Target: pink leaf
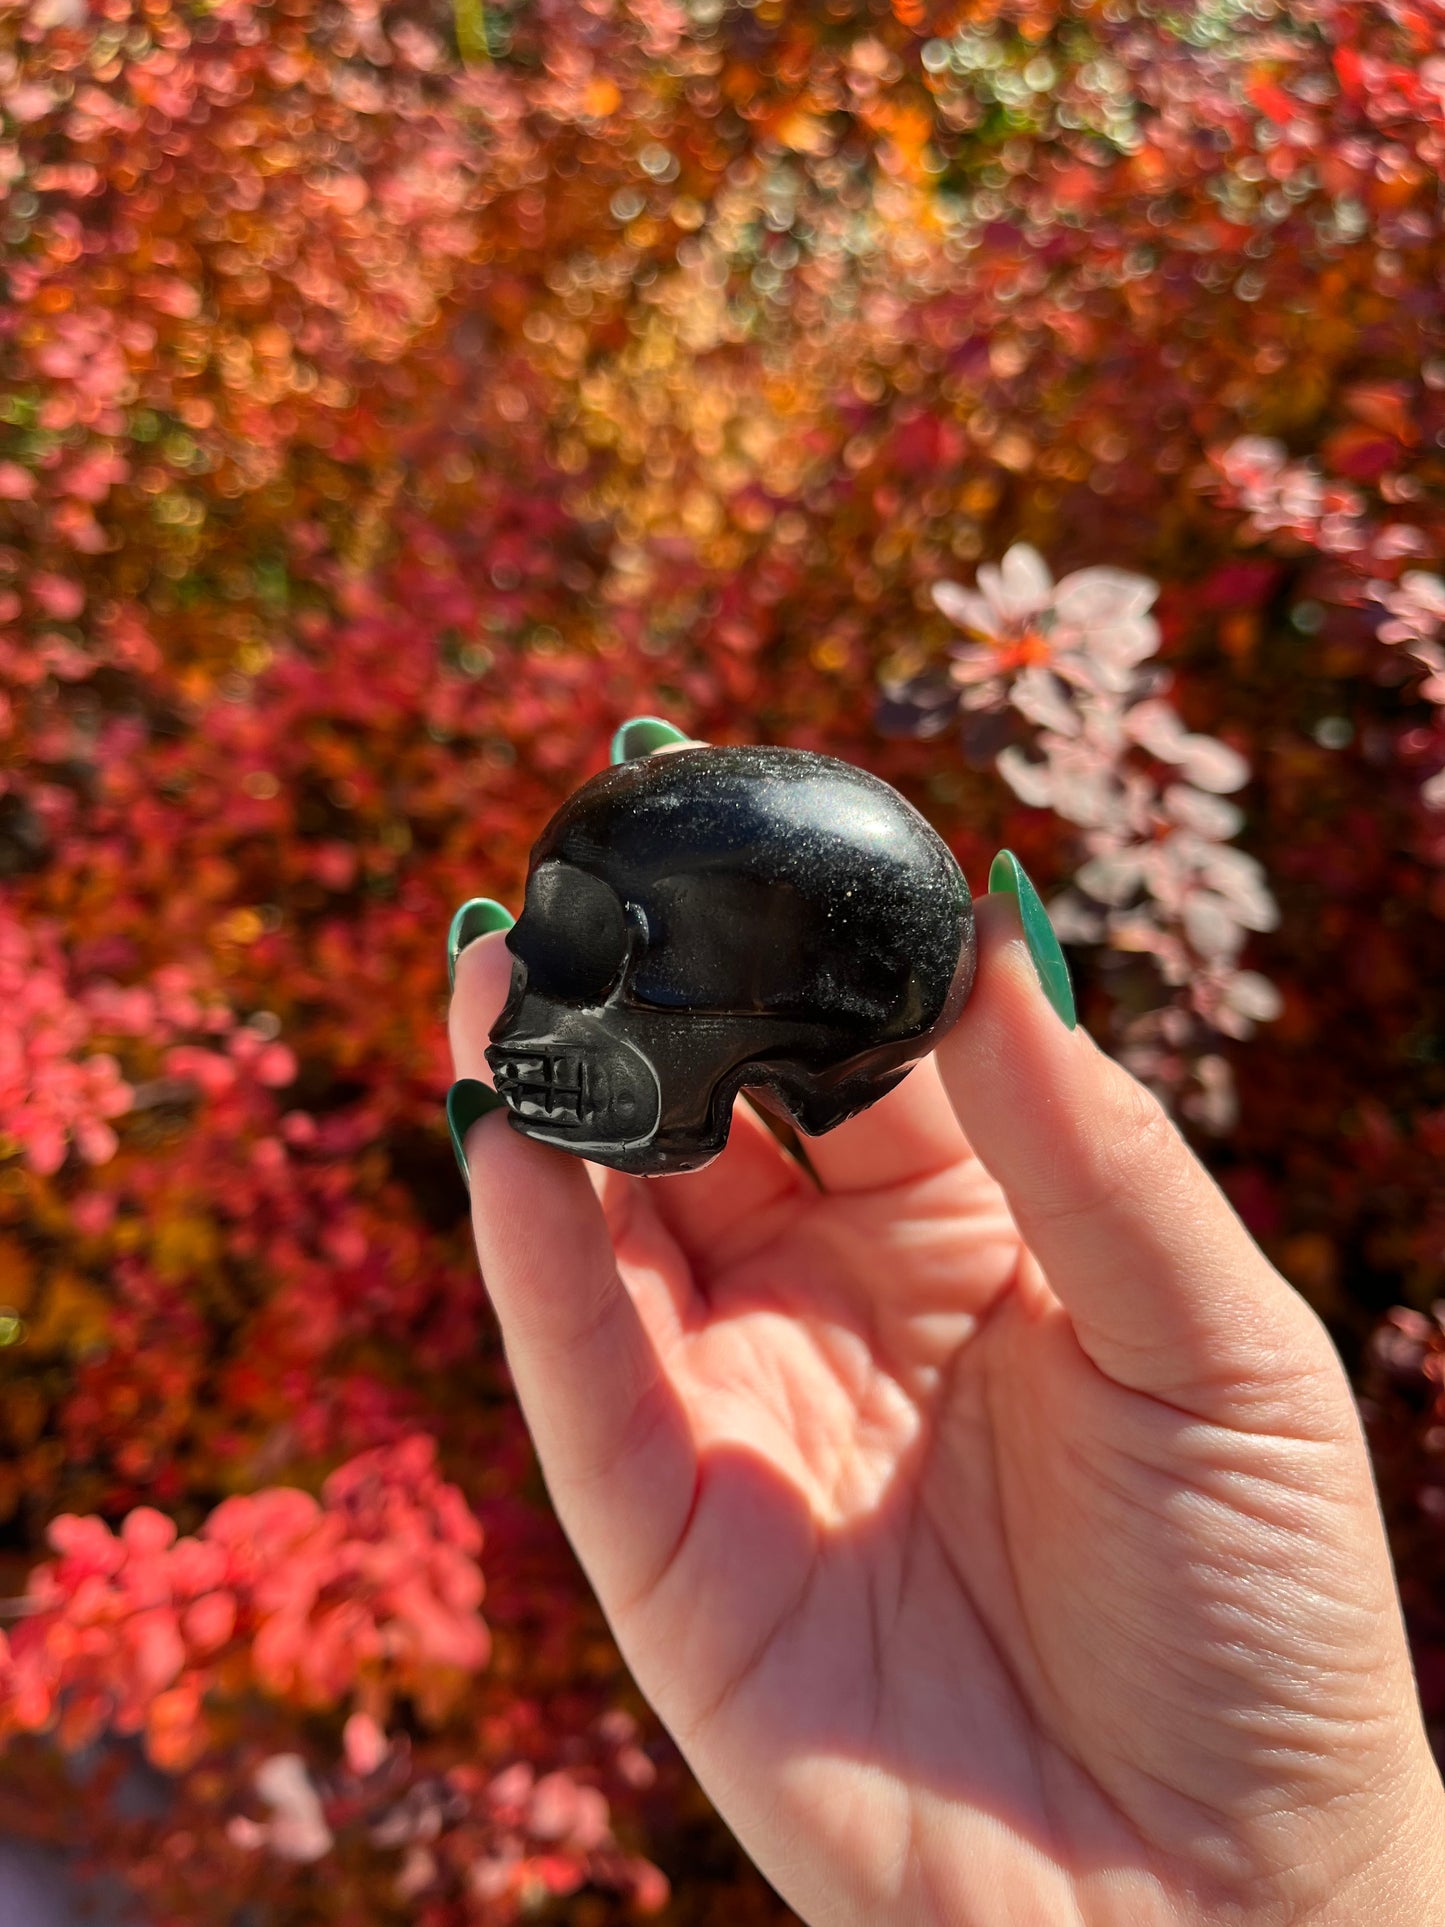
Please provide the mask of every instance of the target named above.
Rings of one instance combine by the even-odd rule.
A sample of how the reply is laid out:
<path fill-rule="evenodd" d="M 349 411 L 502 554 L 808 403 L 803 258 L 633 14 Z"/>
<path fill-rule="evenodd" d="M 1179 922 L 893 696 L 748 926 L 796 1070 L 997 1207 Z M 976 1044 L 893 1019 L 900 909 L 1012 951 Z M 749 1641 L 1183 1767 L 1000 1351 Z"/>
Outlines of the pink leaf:
<path fill-rule="evenodd" d="M 170 1684 L 182 1670 L 186 1660 L 186 1654 L 175 1613 L 167 1609 L 157 1609 L 134 1616 L 126 1626 L 132 1654 L 132 1678 L 130 1683 L 139 1694 L 147 1698 Z"/>
<path fill-rule="evenodd" d="M 128 1514 L 121 1526 L 121 1539 L 128 1552 L 135 1554 L 152 1554 L 166 1551 L 175 1543 L 178 1528 L 173 1520 L 153 1508 L 139 1506 Z"/>
<path fill-rule="evenodd" d="M 68 578 L 43 572 L 38 572 L 30 578 L 28 586 L 32 597 L 46 615 L 57 621 L 72 620 L 80 614 L 85 605 L 85 592 L 79 584 Z"/>
<path fill-rule="evenodd" d="M 1277 987 L 1261 974 L 1249 971 L 1240 971 L 1232 976 L 1224 993 L 1226 1003 L 1239 1014 L 1253 1022 L 1268 1022 L 1278 1018 L 1283 1009 L 1283 999 Z"/>
<path fill-rule="evenodd" d="M 1130 738 L 1160 760 L 1177 763 L 1183 760 L 1184 748 L 1189 734 L 1175 709 L 1163 699 L 1153 698 L 1137 704 L 1127 712 L 1123 720 L 1123 727 Z"/>
<path fill-rule="evenodd" d="M 996 760 L 998 771 L 1021 801 L 1033 807 L 1048 807 L 1052 801 L 1053 791 L 1052 772 L 1047 764 L 1029 761 L 1017 747 L 1010 746 L 1000 752 Z"/>
<path fill-rule="evenodd" d="M 1183 907 L 1182 920 L 1188 940 L 1202 956 L 1212 959 L 1231 958 L 1237 954 L 1242 942 L 1242 927 L 1224 899 L 1209 891 L 1197 890 L 1189 895 Z"/>
<path fill-rule="evenodd" d="M 996 632 L 997 622 L 989 603 L 983 596 L 954 582 L 944 581 L 934 585 L 931 592 L 934 603 L 945 616 L 963 629 L 983 635 L 992 635 Z"/>
<path fill-rule="evenodd" d="M 230 1592 L 221 1591 L 206 1594 L 196 1600 L 187 1608 L 182 1621 L 183 1634 L 190 1645 L 197 1653 L 208 1654 L 225 1645 L 233 1633 L 236 1621 L 236 1599 Z"/>
<path fill-rule="evenodd" d="M 1018 713 L 1042 727 L 1068 737 L 1079 735 L 1080 721 L 1059 679 L 1041 666 L 1031 665 L 1019 673 L 1009 691 L 1009 702 Z"/>
<path fill-rule="evenodd" d="M 343 1729 L 343 1746 L 348 1766 L 360 1777 L 366 1778 L 377 1770 L 389 1755 L 390 1747 L 385 1734 L 375 1719 L 364 1711 L 351 1714 Z"/>
<path fill-rule="evenodd" d="M 284 1044 L 272 1043 L 258 1055 L 255 1066 L 255 1075 L 262 1084 L 272 1088 L 281 1088 L 293 1082 L 298 1074 L 297 1061 L 293 1052 Z"/>
<path fill-rule="evenodd" d="M 1080 869 L 1075 878 L 1077 886 L 1099 902 L 1117 906 L 1126 903 L 1137 891 L 1143 879 L 1144 867 L 1139 855 L 1136 851 L 1125 850 L 1093 858 Z"/>
<path fill-rule="evenodd" d="M 1244 820 L 1241 810 L 1216 795 L 1210 795 L 1180 783 L 1166 787 L 1162 798 L 1165 809 L 1174 820 L 1201 837 L 1214 841 L 1222 841 L 1237 834 Z"/>
<path fill-rule="evenodd" d="M 1050 604 L 1054 590 L 1052 574 L 1038 551 L 1028 543 L 1017 543 L 1006 552 L 997 570 L 986 565 L 978 571 L 979 583 L 996 607 L 1009 619 L 1016 622 L 1024 621 L 1038 614 Z"/>
<path fill-rule="evenodd" d="M 1248 762 L 1231 748 L 1213 738 L 1202 735 L 1189 735 L 1184 740 L 1181 760 L 1186 777 L 1198 788 L 1214 792 L 1228 792 L 1239 789 L 1248 781 L 1250 772 Z"/>

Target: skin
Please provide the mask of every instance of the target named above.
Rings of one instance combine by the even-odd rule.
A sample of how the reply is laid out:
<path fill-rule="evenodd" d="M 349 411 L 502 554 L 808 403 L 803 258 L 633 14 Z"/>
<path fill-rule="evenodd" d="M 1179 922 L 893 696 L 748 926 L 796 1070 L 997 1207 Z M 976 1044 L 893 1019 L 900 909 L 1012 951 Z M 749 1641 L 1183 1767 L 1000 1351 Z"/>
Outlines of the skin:
<path fill-rule="evenodd" d="M 1155 1101 L 1080 1030 L 1068 1032 L 1040 993 L 1010 897 L 979 901 L 980 970 L 967 1010 L 938 1052 L 874 1109 L 808 1146 L 821 1190 L 742 1104 L 727 1152 L 705 1172 L 647 1183 L 530 1143 L 492 1113 L 468 1134 L 475 1241 L 550 1495 L 638 1683 L 741 1844 L 790 1905 L 814 1927 L 1163 1927 L 1195 1922 L 1256 1927 L 1426 1927 L 1445 1921 L 1445 1796 L 1425 1738 L 1382 1523 L 1353 1397 L 1324 1327 L 1266 1259 Z M 462 953 L 449 1025 L 457 1075 L 487 1079 L 483 1049 L 508 983 L 504 938 L 492 935 Z"/>

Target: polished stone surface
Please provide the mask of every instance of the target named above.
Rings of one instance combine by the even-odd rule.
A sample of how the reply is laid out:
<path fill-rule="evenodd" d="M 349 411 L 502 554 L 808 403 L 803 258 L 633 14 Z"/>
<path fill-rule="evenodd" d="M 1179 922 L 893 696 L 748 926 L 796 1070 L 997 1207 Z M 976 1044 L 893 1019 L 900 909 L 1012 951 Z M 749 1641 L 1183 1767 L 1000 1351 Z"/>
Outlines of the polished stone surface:
<path fill-rule="evenodd" d="M 885 782 L 834 758 L 782 748 L 699 746 L 627 761 L 596 776 L 562 806 L 534 845 L 523 913 L 506 939 L 514 960 L 513 987 L 486 1054 L 515 1128 L 538 1140 L 629 1172 L 656 1175 L 701 1168 L 724 1148 L 736 1093 L 746 1087 L 811 1136 L 829 1130 L 890 1090 L 955 1019 L 971 986 L 976 954 L 970 892 L 954 858 L 928 822 Z"/>

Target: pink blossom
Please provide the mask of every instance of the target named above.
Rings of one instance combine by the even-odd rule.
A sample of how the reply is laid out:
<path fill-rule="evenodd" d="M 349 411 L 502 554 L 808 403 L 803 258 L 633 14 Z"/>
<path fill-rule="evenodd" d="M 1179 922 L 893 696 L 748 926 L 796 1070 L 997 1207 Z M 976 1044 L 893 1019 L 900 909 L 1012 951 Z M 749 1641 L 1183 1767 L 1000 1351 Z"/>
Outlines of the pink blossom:
<path fill-rule="evenodd" d="M 1052 811 L 1080 828 L 1085 855 L 1071 891 L 1050 907 L 1065 935 L 1152 954 L 1167 985 L 1185 994 L 1208 1023 L 1238 1036 L 1273 1007 L 1261 977 L 1231 1001 L 1229 991 L 1248 931 L 1272 929 L 1278 914 L 1259 866 L 1227 842 L 1242 827 L 1243 814 L 1223 797 L 1247 783 L 1250 766 L 1232 746 L 1188 728 L 1168 696 L 1169 678 L 1140 669 L 1158 650 L 1160 635 L 1151 612 L 1158 586 L 1146 577 L 1107 567 L 1085 568 L 1055 584 L 1043 559 L 1028 545 L 1015 545 L 999 565 L 980 568 L 976 590 L 942 582 L 933 591 L 938 607 L 982 640 L 954 649 L 954 672 L 966 708 L 1009 707 L 1035 728 L 1030 751 L 1009 743 L 996 756 L 998 772 L 1023 803 Z M 1235 485 L 1261 490 L 1278 479 L 1283 452 L 1263 443 L 1231 450 L 1225 464 Z M 1160 763 L 1184 780 L 1160 779 Z"/>
<path fill-rule="evenodd" d="M 1433 640 L 1445 624 L 1445 580 L 1432 572 L 1406 571 L 1396 586 L 1373 584 L 1375 597 L 1388 612 L 1390 619 L 1378 625 L 1377 634 L 1385 643 L 1406 645 Z"/>
<path fill-rule="evenodd" d="M 334 1844 L 334 1837 L 326 1821 L 320 1799 L 299 1754 L 275 1754 L 261 1763 L 254 1776 L 256 1791 L 271 1809 L 270 1817 L 259 1830 L 260 1837 L 253 1842 L 267 1848 L 279 1858 L 303 1864 L 324 1858 Z M 238 1838 L 238 1844 L 253 1844 L 252 1837 Z"/>
<path fill-rule="evenodd" d="M 935 603 L 950 620 L 990 642 L 1001 643 L 1012 641 L 1027 633 L 1052 602 L 1054 584 L 1044 559 L 1028 544 L 1018 544 L 1007 551 L 1000 565 L 985 564 L 979 568 L 976 589 L 971 590 L 948 580 L 935 585 L 932 592 Z"/>
<path fill-rule="evenodd" d="M 1397 586 L 1375 581 L 1369 585 L 1370 595 L 1388 612 L 1389 620 L 1380 624 L 1377 633 L 1382 642 L 1399 645 L 1428 673 L 1416 691 L 1424 699 L 1445 709 L 1445 597 L 1445 580 L 1430 571 L 1406 571 Z M 1445 768 L 1428 777 L 1420 789 L 1421 800 L 1428 810 L 1445 809 Z"/>

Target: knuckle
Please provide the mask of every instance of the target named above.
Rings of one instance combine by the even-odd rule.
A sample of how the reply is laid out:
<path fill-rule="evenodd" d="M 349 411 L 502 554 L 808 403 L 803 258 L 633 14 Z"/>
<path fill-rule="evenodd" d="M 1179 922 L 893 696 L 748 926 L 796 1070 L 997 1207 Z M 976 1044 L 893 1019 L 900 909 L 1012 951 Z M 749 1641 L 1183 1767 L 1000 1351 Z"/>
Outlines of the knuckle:
<path fill-rule="evenodd" d="M 1075 1144 L 1038 1214 L 1053 1226 L 1109 1215 L 1146 1185 L 1156 1188 L 1174 1180 L 1181 1158 L 1192 1157 L 1160 1101 L 1119 1066 L 1107 1100 L 1088 1122 L 1082 1141 Z"/>
<path fill-rule="evenodd" d="M 1163 1159 L 1189 1154 L 1173 1122 L 1156 1096 L 1121 1068 L 1114 1098 L 1110 1154 L 1122 1172 L 1134 1178 L 1144 1169 L 1157 1166 Z"/>

